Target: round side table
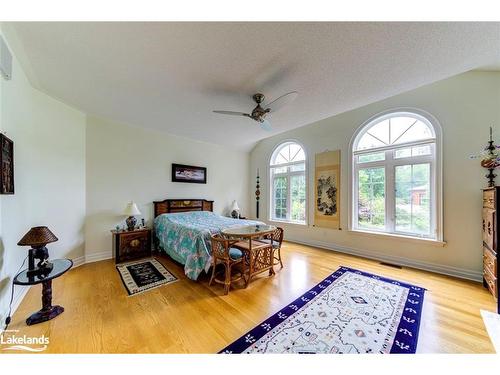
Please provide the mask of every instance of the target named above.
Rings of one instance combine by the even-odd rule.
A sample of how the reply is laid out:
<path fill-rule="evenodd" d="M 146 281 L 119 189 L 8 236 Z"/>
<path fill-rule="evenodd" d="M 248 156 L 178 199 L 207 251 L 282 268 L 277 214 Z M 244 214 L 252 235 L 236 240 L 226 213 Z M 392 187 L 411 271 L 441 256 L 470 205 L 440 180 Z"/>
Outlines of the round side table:
<path fill-rule="evenodd" d="M 54 318 L 64 312 L 64 308 L 62 306 L 52 305 L 52 280 L 60 276 L 69 270 L 73 265 L 72 260 L 66 259 L 49 260 L 53 264 L 53 268 L 50 273 L 43 275 L 27 276 L 27 269 L 20 272 L 14 279 L 13 283 L 16 285 L 30 286 L 42 283 L 42 309 L 39 311 L 31 315 L 26 321 L 27 326 L 47 321 Z"/>

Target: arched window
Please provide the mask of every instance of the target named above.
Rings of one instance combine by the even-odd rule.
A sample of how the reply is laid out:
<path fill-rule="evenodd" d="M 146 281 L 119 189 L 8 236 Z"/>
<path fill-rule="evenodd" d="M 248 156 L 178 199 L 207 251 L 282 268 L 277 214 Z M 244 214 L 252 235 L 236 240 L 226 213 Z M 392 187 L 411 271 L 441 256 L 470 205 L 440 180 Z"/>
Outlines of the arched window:
<path fill-rule="evenodd" d="M 271 157 L 270 164 L 270 190 L 271 195 L 270 200 L 270 220 L 277 221 L 282 221 L 305 224 L 306 220 L 306 155 L 302 146 L 295 142 L 290 141 L 281 144 L 276 147 Z"/>
<path fill-rule="evenodd" d="M 372 120 L 359 129 L 352 143 L 352 220 L 351 227 L 355 230 L 381 232 L 434 239 L 442 239 L 439 216 L 441 206 L 438 182 L 440 170 L 437 163 L 438 147 L 436 128 L 427 117 L 419 113 L 403 111 L 387 113 Z"/>

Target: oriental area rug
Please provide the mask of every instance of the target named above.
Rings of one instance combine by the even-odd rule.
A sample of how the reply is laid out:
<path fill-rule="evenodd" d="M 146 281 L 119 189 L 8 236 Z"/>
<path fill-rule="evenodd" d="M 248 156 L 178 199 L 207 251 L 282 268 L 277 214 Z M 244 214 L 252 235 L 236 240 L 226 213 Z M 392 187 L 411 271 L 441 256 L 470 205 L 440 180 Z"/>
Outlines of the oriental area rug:
<path fill-rule="evenodd" d="M 404 353 L 411 354 L 416 352 L 423 301 L 425 289 L 423 288 L 346 267 L 342 267 L 275 314 L 219 352 L 225 354 L 250 353 L 284 353 L 307 354 L 321 353 L 326 354 Z"/>

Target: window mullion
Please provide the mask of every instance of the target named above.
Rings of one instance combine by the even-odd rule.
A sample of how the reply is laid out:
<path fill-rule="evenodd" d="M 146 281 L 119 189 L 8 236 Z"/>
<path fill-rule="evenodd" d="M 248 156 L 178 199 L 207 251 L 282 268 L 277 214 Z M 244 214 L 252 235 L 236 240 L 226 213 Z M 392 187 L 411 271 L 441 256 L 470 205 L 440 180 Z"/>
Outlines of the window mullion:
<path fill-rule="evenodd" d="M 391 150 L 421 145 L 432 144 L 436 142 L 436 138 L 431 138 L 427 139 L 415 141 L 412 141 L 384 146 L 376 147 L 365 149 L 357 150 L 353 151 L 353 155 L 357 155 L 368 154 L 374 153 L 383 152 L 387 150 Z"/>

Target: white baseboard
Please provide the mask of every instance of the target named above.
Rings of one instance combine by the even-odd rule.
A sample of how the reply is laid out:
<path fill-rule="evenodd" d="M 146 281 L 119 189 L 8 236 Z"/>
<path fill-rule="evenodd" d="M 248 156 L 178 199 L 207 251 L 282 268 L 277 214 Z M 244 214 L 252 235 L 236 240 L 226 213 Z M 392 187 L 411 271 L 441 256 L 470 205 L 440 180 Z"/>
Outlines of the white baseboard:
<path fill-rule="evenodd" d="M 331 243 L 313 240 L 307 240 L 291 238 L 287 237 L 286 241 L 320 248 L 358 256 L 389 263 L 423 270 L 474 281 L 481 282 L 482 280 L 482 273 L 477 271 L 453 267 L 445 265 L 420 261 L 396 256 L 390 256 L 384 255 L 368 250 L 357 249 Z"/>
<path fill-rule="evenodd" d="M 107 251 L 102 251 L 104 252 L 101 252 L 89 254 L 79 257 L 73 259 L 73 268 L 75 268 L 84 264 L 91 263 L 103 260 L 112 259 L 113 257 L 111 252 Z"/>
<path fill-rule="evenodd" d="M 96 253 L 88 254 L 85 255 L 85 263 L 90 263 L 99 261 L 103 260 L 112 259 L 113 257 L 112 252 L 108 251 L 103 251 L 105 252 L 100 252 Z"/>
<path fill-rule="evenodd" d="M 73 268 L 79 267 L 80 266 L 84 264 L 85 264 L 85 256 L 81 256 L 72 259 L 73 263 Z"/>

